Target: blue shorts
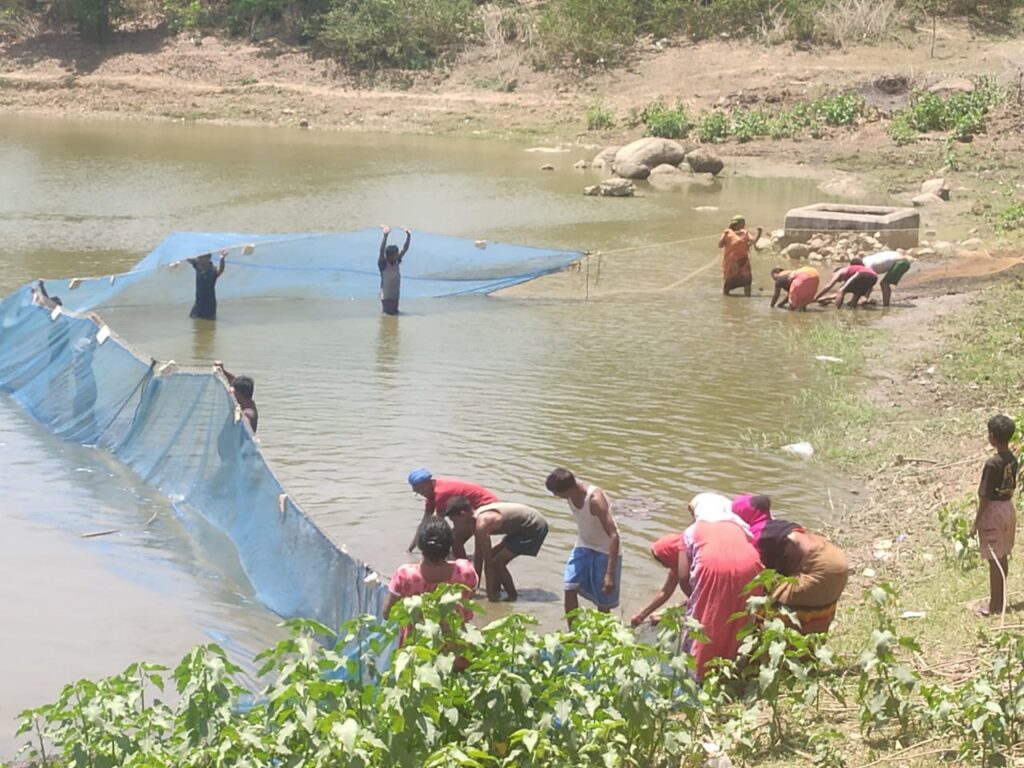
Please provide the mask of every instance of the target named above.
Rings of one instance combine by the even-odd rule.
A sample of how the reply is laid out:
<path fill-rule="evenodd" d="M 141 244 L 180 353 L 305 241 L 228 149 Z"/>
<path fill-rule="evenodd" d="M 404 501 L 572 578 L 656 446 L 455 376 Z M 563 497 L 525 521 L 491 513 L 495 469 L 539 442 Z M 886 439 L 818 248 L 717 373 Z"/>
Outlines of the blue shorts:
<path fill-rule="evenodd" d="M 536 556 L 548 534 L 548 527 L 546 523 L 537 530 L 528 532 L 524 531 L 506 535 L 501 543 L 515 555 Z"/>
<path fill-rule="evenodd" d="M 607 594 L 602 591 L 602 584 L 608 567 L 609 555 L 584 547 L 573 547 L 566 565 L 564 579 L 564 591 L 577 591 L 586 599 L 602 609 L 610 609 L 618 606 L 621 580 L 622 557 L 618 558 L 615 570 L 615 589 Z"/>

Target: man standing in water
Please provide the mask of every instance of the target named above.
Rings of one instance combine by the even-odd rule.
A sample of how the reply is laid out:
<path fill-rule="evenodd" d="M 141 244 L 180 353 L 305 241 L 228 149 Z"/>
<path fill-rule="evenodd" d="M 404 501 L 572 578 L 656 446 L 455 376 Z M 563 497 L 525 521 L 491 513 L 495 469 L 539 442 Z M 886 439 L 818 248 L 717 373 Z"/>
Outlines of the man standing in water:
<path fill-rule="evenodd" d="M 212 254 L 203 254 L 197 257 L 186 259 L 195 271 L 195 301 L 190 313 L 190 318 L 212 320 L 216 320 L 217 304 L 215 286 L 217 279 L 224 273 L 227 250 L 221 250 L 218 267 L 215 269 L 212 262 Z"/>
<path fill-rule="evenodd" d="M 723 233 L 718 246 L 722 249 L 723 287 L 723 295 L 729 295 L 734 288 L 743 288 L 745 297 L 751 296 L 752 273 L 749 257 L 750 247 L 759 241 L 763 230 L 758 227 L 756 236 L 752 236 L 745 228 L 746 223 L 744 216 L 738 215 L 732 218 L 728 227 Z"/>
<path fill-rule="evenodd" d="M 619 604 L 621 576 L 620 536 L 611 508 L 611 503 L 603 491 L 596 486 L 580 483 L 570 470 L 557 468 L 548 475 L 545 485 L 552 494 L 567 501 L 578 528 L 577 539 L 566 564 L 564 579 L 564 605 L 570 630 L 572 625 L 572 613 L 578 608 L 580 593 L 602 612 L 609 612 Z"/>
<path fill-rule="evenodd" d="M 406 235 L 404 244 L 400 251 L 397 245 L 388 245 L 388 238 L 391 228 L 382 224 L 381 229 L 383 234 L 379 252 L 378 265 L 381 279 L 380 296 L 383 313 L 389 315 L 397 315 L 400 295 L 400 284 L 401 280 L 400 267 L 402 259 L 409 249 L 411 238 L 411 232 L 407 227 L 402 227 Z"/>

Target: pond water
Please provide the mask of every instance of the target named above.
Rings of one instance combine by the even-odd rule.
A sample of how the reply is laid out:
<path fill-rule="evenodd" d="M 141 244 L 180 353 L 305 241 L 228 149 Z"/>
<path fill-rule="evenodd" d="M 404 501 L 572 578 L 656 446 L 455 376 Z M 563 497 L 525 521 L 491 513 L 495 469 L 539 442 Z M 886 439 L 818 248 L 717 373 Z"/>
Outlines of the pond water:
<path fill-rule="evenodd" d="M 543 479 L 553 466 L 567 466 L 617 499 L 625 554 L 621 612 L 629 617 L 664 577 L 646 549 L 654 538 L 687 525 L 686 501 L 699 490 L 770 493 L 780 514 L 813 524 L 848 502 L 848 489 L 824 467 L 778 451 L 781 442 L 795 441 L 813 389 L 829 374 L 799 344 L 796 337 L 833 316 L 769 311 L 771 257 L 755 256 L 755 298 L 721 298 L 716 238 L 733 212 L 771 230 L 789 208 L 825 199 L 813 179 L 733 175 L 623 200 L 588 198 L 579 193 L 599 175 L 570 169 L 592 151 L 537 153 L 522 145 L 480 140 L 374 136 L 174 124 L 92 123 L 5 118 L 0 119 L 0 289 L 5 293 L 35 277 L 81 276 L 125 271 L 170 232 L 181 229 L 247 232 L 349 230 L 385 223 L 414 228 L 410 259 L 416 259 L 416 230 L 559 248 L 603 251 L 578 269 L 489 297 L 403 301 L 401 317 L 382 317 L 376 301 L 223 301 L 215 327 L 190 322 L 187 309 L 117 309 L 103 314 L 112 327 L 145 354 L 200 366 L 222 358 L 229 369 L 255 377 L 262 448 L 294 499 L 340 544 L 386 574 L 402 562 L 422 507 L 403 479 L 416 466 L 485 484 L 505 498 L 535 505 L 546 513 L 553 529 L 539 557 L 512 563 L 525 609 L 549 629 L 560 621 L 561 571 L 575 534 L 565 504 L 547 495 Z M 228 636 L 242 654 L 276 637 L 275 618 L 254 602 L 228 545 L 197 521 L 177 520 L 166 501 L 97 452 L 63 443 L 29 420 L 9 398 L 0 397 L 0 477 L 4 477 L 0 572 L 9 632 L 0 641 L 0 724 L 20 707 L 51 700 L 66 679 L 114 672 L 137 657 L 170 663 L 203 638 Z M 81 533 L 116 528 L 119 534 L 81 540 Z"/>

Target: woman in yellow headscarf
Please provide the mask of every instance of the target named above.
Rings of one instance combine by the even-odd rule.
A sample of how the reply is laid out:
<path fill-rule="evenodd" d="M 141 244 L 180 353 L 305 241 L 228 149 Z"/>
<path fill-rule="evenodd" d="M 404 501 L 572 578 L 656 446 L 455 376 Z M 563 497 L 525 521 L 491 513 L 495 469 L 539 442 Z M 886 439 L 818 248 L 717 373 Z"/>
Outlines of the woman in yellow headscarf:
<path fill-rule="evenodd" d="M 722 249 L 723 283 L 723 295 L 729 295 L 731 290 L 742 287 L 747 298 L 751 295 L 752 276 L 749 255 L 750 247 L 760 239 L 763 230 L 758 227 L 756 236 L 751 235 L 745 228 L 745 217 L 738 215 L 731 219 L 729 226 L 723 233 L 718 246 Z"/>

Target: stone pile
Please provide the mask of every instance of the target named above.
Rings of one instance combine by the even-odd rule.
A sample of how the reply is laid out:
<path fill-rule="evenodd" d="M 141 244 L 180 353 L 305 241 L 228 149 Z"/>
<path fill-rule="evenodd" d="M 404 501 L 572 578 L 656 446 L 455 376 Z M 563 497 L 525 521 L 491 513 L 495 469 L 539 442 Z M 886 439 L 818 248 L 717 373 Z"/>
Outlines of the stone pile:
<path fill-rule="evenodd" d="M 855 233 L 851 232 L 837 233 L 814 233 L 806 243 L 792 243 L 781 249 L 781 256 L 795 260 L 804 260 L 814 262 L 831 262 L 845 264 L 857 257 L 861 258 L 885 250 L 893 250 L 880 241 L 881 233 Z M 907 250 L 894 249 L 910 258 L 918 258 L 936 255 L 946 255 L 945 251 L 952 251 L 953 247 L 951 243 L 941 243 L 929 244 L 923 241 L 920 247 Z M 772 245 L 776 247 L 784 239 L 785 230 L 776 230 L 770 234 Z"/>

